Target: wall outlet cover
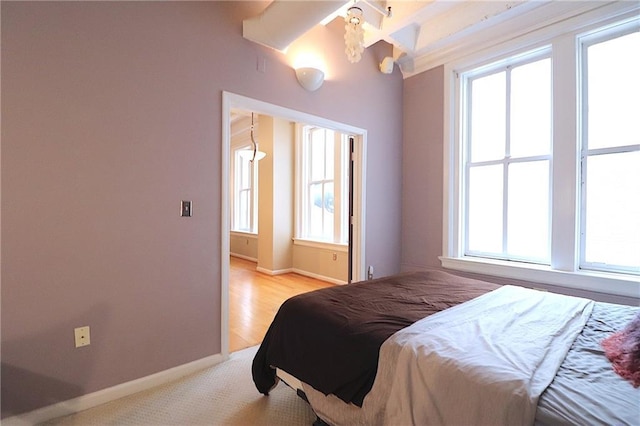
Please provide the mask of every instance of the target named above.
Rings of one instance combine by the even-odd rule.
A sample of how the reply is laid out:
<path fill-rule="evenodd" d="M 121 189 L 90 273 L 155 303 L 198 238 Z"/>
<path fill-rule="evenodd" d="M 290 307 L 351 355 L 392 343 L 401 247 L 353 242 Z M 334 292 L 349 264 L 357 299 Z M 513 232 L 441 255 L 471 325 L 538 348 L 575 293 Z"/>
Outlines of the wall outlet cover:
<path fill-rule="evenodd" d="M 74 329 L 75 341 L 75 347 L 77 348 L 89 345 L 90 343 L 90 326 L 85 326 L 83 327 L 79 327 Z"/>

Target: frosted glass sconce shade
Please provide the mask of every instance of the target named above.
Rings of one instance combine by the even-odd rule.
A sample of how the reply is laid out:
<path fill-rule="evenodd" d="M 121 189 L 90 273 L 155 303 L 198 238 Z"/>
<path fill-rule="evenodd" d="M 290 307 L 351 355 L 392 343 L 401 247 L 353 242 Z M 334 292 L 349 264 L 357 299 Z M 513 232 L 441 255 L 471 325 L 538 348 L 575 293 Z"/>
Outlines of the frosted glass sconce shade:
<path fill-rule="evenodd" d="M 314 91 L 321 87 L 324 81 L 324 72 L 316 68 L 308 67 L 303 67 L 295 70 L 297 78 L 300 84 L 304 88 L 309 91 Z"/>

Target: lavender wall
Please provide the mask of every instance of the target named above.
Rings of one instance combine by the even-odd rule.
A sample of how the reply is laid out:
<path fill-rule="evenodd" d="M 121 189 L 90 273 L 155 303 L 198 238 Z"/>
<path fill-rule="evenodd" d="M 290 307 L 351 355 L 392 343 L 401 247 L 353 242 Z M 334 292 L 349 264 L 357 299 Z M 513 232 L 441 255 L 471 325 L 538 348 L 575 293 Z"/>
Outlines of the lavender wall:
<path fill-rule="evenodd" d="M 443 155 L 444 85 L 444 67 L 441 66 L 416 75 L 405 80 L 403 90 L 403 187 L 402 210 L 402 269 L 408 270 L 426 267 L 436 267 L 440 265 L 438 258 L 442 253 L 442 216 L 443 196 L 442 187 Z"/>
<path fill-rule="evenodd" d="M 352 66 L 343 55 L 341 25 L 317 29 L 305 37 L 323 48 L 330 78 L 318 92 L 308 93 L 299 86 L 285 56 L 241 38 L 241 20 L 260 11 L 265 3 L 237 2 L 2 2 L 2 356 L 2 417 L 23 412 L 112 386 L 220 352 L 220 186 L 221 92 L 225 90 L 368 129 L 366 262 L 375 266 L 377 275 L 388 275 L 400 270 L 402 79 L 397 69 L 392 76 L 380 74 L 376 64 L 391 51 L 384 43 L 369 48 L 361 62 Z M 73 343 L 73 327 L 90 325 L 92 345 L 75 350 Z M 193 218 L 177 217 L 181 199 L 193 200 Z M 266 58 L 266 73 L 257 71 L 257 59 Z"/>

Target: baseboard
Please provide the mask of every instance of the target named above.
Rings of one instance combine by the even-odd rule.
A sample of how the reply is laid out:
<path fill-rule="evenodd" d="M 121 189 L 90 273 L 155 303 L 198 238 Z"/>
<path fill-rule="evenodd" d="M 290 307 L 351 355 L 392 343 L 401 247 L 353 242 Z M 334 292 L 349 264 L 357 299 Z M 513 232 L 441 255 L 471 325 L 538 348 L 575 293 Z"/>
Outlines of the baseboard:
<path fill-rule="evenodd" d="M 3 426 L 32 426 L 56 418 L 76 413 L 139 392 L 173 381 L 182 377 L 217 364 L 225 360 L 222 354 L 217 354 L 147 376 L 72 399 L 34 410 L 29 412 L 0 420 Z"/>
<path fill-rule="evenodd" d="M 271 270 L 261 267 L 256 267 L 256 271 L 272 276 L 280 275 L 289 273 L 294 272 L 294 269 L 290 268 L 278 270 Z"/>
<path fill-rule="evenodd" d="M 246 260 L 248 261 L 257 262 L 257 258 L 255 258 L 248 256 L 240 254 L 234 253 L 230 253 L 230 256 Z"/>
<path fill-rule="evenodd" d="M 345 281 L 317 274 L 302 270 L 297 269 L 293 268 L 290 272 L 292 272 L 305 276 L 323 281 L 329 282 L 335 284 L 346 284 L 346 282 Z"/>

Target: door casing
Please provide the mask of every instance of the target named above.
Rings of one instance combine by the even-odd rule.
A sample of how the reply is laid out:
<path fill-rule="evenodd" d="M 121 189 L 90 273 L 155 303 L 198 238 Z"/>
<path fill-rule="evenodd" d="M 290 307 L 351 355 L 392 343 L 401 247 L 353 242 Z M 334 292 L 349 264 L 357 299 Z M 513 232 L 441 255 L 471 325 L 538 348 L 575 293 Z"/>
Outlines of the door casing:
<path fill-rule="evenodd" d="M 229 355 L 229 291 L 230 198 L 229 190 L 230 180 L 230 145 L 231 141 L 230 122 L 231 109 L 235 108 L 252 111 L 256 113 L 286 119 L 295 122 L 308 124 L 335 130 L 352 135 L 354 139 L 352 184 L 353 188 L 353 214 L 351 220 L 353 231 L 349 243 L 352 248 L 350 252 L 351 275 L 353 281 L 363 280 L 366 275 L 365 256 L 365 229 L 366 159 L 367 131 L 357 127 L 239 95 L 224 91 L 222 95 L 222 132 L 221 155 L 221 286 L 221 354 L 226 359 Z"/>

